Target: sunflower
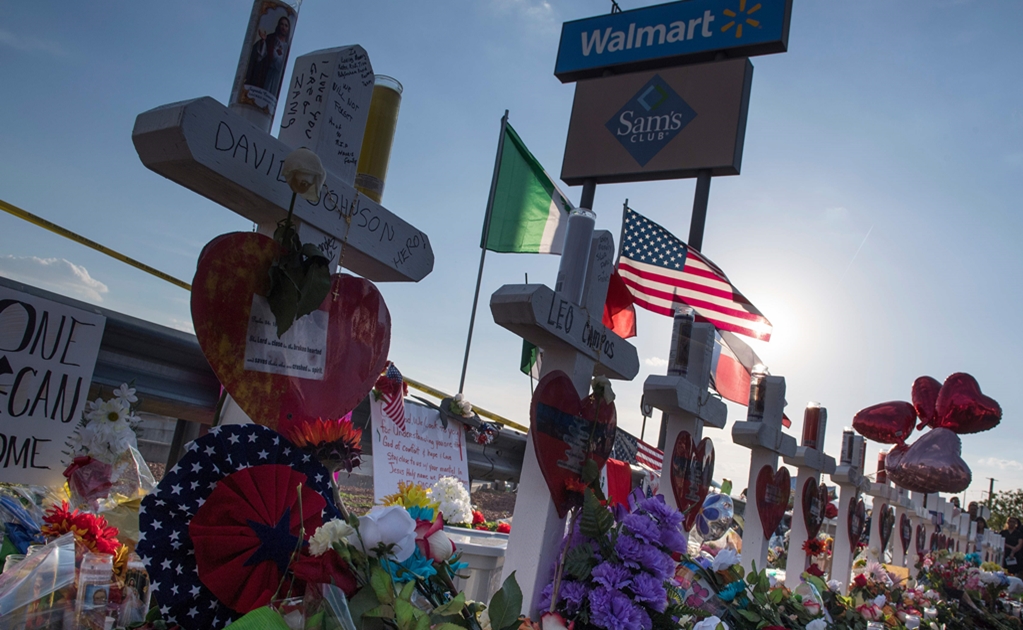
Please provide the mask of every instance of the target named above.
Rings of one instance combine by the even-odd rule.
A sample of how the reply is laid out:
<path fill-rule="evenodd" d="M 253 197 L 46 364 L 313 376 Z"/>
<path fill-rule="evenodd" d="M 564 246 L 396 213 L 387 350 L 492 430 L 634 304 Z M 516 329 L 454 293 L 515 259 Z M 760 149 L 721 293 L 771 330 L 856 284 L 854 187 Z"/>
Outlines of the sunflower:
<path fill-rule="evenodd" d="M 343 469 L 350 473 L 361 464 L 361 446 L 362 430 L 354 426 L 349 415 L 337 420 L 328 420 L 318 419 L 292 423 L 282 430 L 283 435 L 299 447 L 311 453 L 330 470 L 335 471 Z"/>
<path fill-rule="evenodd" d="M 812 538 L 806 540 L 803 544 L 802 549 L 810 556 L 815 556 L 823 554 L 826 550 L 826 545 L 825 541 L 816 538 Z"/>

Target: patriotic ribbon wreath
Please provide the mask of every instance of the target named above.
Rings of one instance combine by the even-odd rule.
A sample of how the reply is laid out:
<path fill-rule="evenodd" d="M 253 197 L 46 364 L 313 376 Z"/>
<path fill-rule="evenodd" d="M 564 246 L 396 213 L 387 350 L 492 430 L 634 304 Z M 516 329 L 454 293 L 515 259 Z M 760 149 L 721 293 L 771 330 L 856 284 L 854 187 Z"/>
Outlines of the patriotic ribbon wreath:
<path fill-rule="evenodd" d="M 225 627 L 248 611 L 268 604 L 277 590 L 297 544 L 302 523 L 308 538 L 322 522 L 340 516 L 331 499 L 328 471 L 312 457 L 270 429 L 255 424 L 218 426 L 189 445 L 184 456 L 165 476 L 156 490 L 142 501 L 140 512 L 140 537 L 137 549 L 151 576 L 151 587 L 165 620 L 188 630 Z"/>

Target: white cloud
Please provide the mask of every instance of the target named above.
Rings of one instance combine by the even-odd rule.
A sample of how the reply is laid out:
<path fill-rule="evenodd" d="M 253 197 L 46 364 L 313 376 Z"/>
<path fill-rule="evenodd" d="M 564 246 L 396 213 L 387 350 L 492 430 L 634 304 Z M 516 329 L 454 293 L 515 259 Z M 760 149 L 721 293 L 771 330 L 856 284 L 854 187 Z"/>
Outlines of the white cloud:
<path fill-rule="evenodd" d="M 1023 463 L 1015 460 L 1009 460 L 991 457 L 977 459 L 977 463 L 980 465 L 995 468 L 1002 470 L 1023 470 Z"/>
<path fill-rule="evenodd" d="M 43 52 L 58 56 L 65 56 L 65 52 L 58 43 L 48 40 L 22 35 L 16 34 L 6 30 L 0 29 L 0 45 L 7 46 L 23 52 Z"/>
<path fill-rule="evenodd" d="M 109 292 L 107 285 L 91 276 L 87 269 L 62 258 L 41 258 L 33 256 L 24 256 L 2 255 L 0 259 L 0 274 L 11 279 L 58 293 L 95 302 L 103 302 L 103 296 Z"/>
<path fill-rule="evenodd" d="M 668 366 L 668 361 L 665 359 L 657 357 L 650 357 L 644 360 L 644 362 L 648 366 L 656 368 L 663 368 Z"/>
<path fill-rule="evenodd" d="M 551 3 L 547 0 L 493 0 L 492 5 L 498 13 L 519 15 L 545 31 L 560 31 L 560 21 Z"/>

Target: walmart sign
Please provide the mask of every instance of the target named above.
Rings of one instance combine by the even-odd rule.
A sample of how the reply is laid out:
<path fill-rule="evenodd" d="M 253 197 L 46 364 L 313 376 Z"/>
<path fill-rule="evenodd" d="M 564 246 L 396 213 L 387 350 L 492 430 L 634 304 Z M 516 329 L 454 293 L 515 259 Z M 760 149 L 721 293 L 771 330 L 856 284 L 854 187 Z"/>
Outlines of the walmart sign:
<path fill-rule="evenodd" d="M 606 69 L 617 73 L 667 67 L 714 59 L 717 53 L 725 52 L 729 58 L 786 52 L 792 0 L 685 0 L 564 23 L 554 75 L 564 82 L 602 76 Z"/>

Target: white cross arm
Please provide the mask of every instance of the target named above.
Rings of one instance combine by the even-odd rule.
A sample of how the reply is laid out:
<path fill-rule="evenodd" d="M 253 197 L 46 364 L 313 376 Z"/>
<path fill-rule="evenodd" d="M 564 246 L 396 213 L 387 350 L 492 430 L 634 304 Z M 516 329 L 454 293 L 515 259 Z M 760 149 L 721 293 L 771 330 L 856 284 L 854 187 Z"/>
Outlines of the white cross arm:
<path fill-rule="evenodd" d="M 831 474 L 835 472 L 836 468 L 836 461 L 833 457 L 826 455 L 823 451 L 816 449 L 803 446 L 798 446 L 794 456 L 785 456 L 784 460 L 786 464 L 798 467 L 809 468 L 827 474 Z"/>
<path fill-rule="evenodd" d="M 671 415 L 683 413 L 693 415 L 712 427 L 721 429 L 726 425 L 727 409 L 725 403 L 717 397 L 712 396 L 706 388 L 701 388 L 683 376 L 669 375 L 649 375 L 644 384 L 644 397 L 646 402 L 654 407 Z"/>
<path fill-rule="evenodd" d="M 496 323 L 541 348 L 551 348 L 561 344 L 569 347 L 596 363 L 595 373 L 616 379 L 630 380 L 638 374 L 639 368 L 638 354 L 636 348 L 603 325 L 602 312 L 595 317 L 589 314 L 587 310 L 563 298 L 545 285 L 505 285 L 492 294 L 490 305 Z"/>
<path fill-rule="evenodd" d="M 276 223 L 286 216 L 293 193 L 280 173 L 285 157 L 293 150 L 274 137 L 261 131 L 210 96 L 159 107 L 138 115 L 132 135 L 134 144 L 143 164 L 155 172 L 218 203 L 259 224 Z M 427 235 L 359 192 L 328 170 L 319 203 L 313 204 L 300 197 L 296 199 L 294 213 L 296 218 L 343 242 L 347 238 L 343 263 L 345 267 L 373 281 L 420 281 L 433 270 L 434 255 Z"/>

